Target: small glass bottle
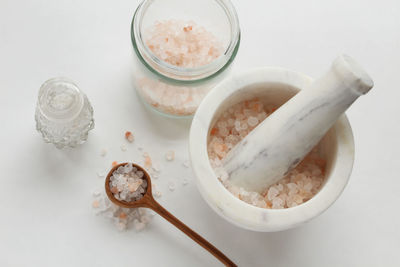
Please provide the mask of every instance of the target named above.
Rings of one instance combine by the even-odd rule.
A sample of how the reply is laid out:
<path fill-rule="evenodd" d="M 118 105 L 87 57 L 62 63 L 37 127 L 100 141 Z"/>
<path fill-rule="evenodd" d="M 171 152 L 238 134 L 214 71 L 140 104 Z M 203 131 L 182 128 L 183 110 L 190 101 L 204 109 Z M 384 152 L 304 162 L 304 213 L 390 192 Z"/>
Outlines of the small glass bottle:
<path fill-rule="evenodd" d="M 131 39 L 133 47 L 133 80 L 134 86 L 141 100 L 147 105 L 164 115 L 175 117 L 189 117 L 193 115 L 204 97 L 211 89 L 229 73 L 230 67 L 236 56 L 240 42 L 240 29 L 237 14 L 231 2 L 227 0 L 144 0 L 137 9 L 134 15 L 131 26 Z M 192 52 L 191 56 L 198 56 L 201 62 L 204 58 L 204 63 L 196 62 L 179 65 L 179 61 L 185 61 L 184 57 L 189 51 L 193 51 L 192 47 L 198 48 L 198 52 Z M 189 41 L 197 38 L 199 42 L 185 43 L 188 39 Z M 167 32 L 169 37 L 160 38 Z M 202 39 L 198 36 L 209 36 Z M 179 49 L 173 45 L 178 44 Z M 158 49 L 155 53 L 154 47 Z M 217 48 L 218 53 L 214 53 Z"/>
<path fill-rule="evenodd" d="M 93 109 L 85 94 L 69 79 L 60 77 L 48 80 L 40 87 L 35 117 L 37 130 L 41 133 L 45 142 L 52 143 L 59 149 L 66 147 L 75 147 L 80 144 L 84 143 L 87 139 L 89 130 L 94 129 Z"/>

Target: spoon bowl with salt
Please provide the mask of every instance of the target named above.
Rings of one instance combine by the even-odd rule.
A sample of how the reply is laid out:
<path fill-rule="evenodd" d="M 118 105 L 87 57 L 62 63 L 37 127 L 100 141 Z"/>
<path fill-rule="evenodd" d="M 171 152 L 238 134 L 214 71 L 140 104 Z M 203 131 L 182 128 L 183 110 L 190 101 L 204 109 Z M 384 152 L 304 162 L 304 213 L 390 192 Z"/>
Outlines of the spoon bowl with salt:
<path fill-rule="evenodd" d="M 214 246 L 198 234 L 191 229 L 170 213 L 155 200 L 152 194 L 151 178 L 149 174 L 139 165 L 131 163 L 122 163 L 113 167 L 108 174 L 105 181 L 105 189 L 107 196 L 114 204 L 124 208 L 149 208 L 160 215 L 169 222 L 179 229 L 189 237 L 217 258 L 222 263 L 226 266 L 238 266 Z"/>

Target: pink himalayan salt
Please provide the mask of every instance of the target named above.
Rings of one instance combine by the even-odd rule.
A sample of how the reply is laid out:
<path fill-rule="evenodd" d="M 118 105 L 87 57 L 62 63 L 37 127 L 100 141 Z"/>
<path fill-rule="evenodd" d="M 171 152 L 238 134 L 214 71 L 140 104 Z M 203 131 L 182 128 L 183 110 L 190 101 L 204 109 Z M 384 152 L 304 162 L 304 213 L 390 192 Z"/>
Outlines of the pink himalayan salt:
<path fill-rule="evenodd" d="M 156 22 L 153 26 L 148 29 L 145 36 L 146 44 L 152 52 L 156 56 L 163 61 L 176 66 L 187 68 L 193 68 L 205 65 L 210 63 L 223 54 L 223 44 L 210 32 L 193 22 L 189 21 L 169 20 L 166 21 Z M 143 76 L 138 82 L 137 87 L 143 98 L 151 105 L 162 112 L 175 115 L 186 116 L 194 114 L 201 101 L 211 88 L 209 85 L 196 87 L 178 86 L 167 84 L 157 80 L 151 79 Z"/>
<path fill-rule="evenodd" d="M 94 200 L 92 203 L 92 207 L 94 208 L 98 208 L 100 204 L 98 200 Z"/>
<path fill-rule="evenodd" d="M 231 193 L 242 200 L 257 207 L 277 209 L 294 207 L 305 202 L 314 196 L 319 190 L 324 180 L 324 175 L 326 163 L 319 153 L 320 145 L 316 146 L 295 169 L 277 183 L 271 186 L 262 194 L 255 192 L 249 192 L 230 183 L 228 175 L 223 168 L 221 161 L 232 148 L 253 129 L 274 111 L 277 109 L 273 106 L 266 106 L 257 99 L 246 101 L 237 104 L 225 111 L 210 130 L 210 136 L 208 144 L 208 153 L 211 164 L 220 180 Z"/>
<path fill-rule="evenodd" d="M 144 168 L 147 170 L 151 169 L 152 165 L 152 160 L 148 153 L 146 151 L 144 154 L 143 152 L 144 162 Z"/>
<path fill-rule="evenodd" d="M 127 131 L 125 133 L 125 138 L 128 142 L 132 143 L 134 140 L 134 135 L 131 133 L 133 132 Z"/>
<path fill-rule="evenodd" d="M 188 68 L 198 67 L 209 63 L 219 57 L 223 51 L 222 45 L 215 36 L 204 28 L 191 21 L 169 20 L 156 22 L 152 27 L 150 27 L 145 34 L 146 44 L 153 53 L 160 59 L 172 65 Z"/>

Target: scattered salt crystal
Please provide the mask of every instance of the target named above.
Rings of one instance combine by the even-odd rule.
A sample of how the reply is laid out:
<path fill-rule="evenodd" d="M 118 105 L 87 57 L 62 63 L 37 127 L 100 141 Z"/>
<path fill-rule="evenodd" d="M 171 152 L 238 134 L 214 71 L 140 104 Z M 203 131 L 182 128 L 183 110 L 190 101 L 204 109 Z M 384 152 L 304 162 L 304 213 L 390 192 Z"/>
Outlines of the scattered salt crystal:
<path fill-rule="evenodd" d="M 104 171 L 99 171 L 98 170 L 97 175 L 99 178 L 104 178 L 106 174 L 106 172 Z"/>
<path fill-rule="evenodd" d="M 175 183 L 171 181 L 168 183 L 168 187 L 171 192 L 175 190 Z"/>
<path fill-rule="evenodd" d="M 122 222 L 118 222 L 117 221 L 116 226 L 119 231 L 123 231 L 126 230 L 126 224 Z"/>
<path fill-rule="evenodd" d="M 134 140 L 134 136 L 130 131 L 126 131 L 125 133 L 125 137 L 128 142 L 132 143 Z"/>
<path fill-rule="evenodd" d="M 99 204 L 100 205 L 98 200 L 94 200 L 92 204 L 93 208 L 99 208 Z"/>
<path fill-rule="evenodd" d="M 96 194 L 94 197 L 92 204 L 96 214 L 98 214 L 110 219 L 113 221 L 117 229 L 121 231 L 125 230 L 132 225 L 133 225 L 135 229 L 142 230 L 150 221 L 152 217 L 148 213 L 147 209 L 141 208 L 123 208 L 114 204 L 109 200 L 104 191 L 100 192 L 100 194 L 97 194 L 98 190 L 95 190 Z M 135 219 L 138 222 L 134 223 Z"/>
<path fill-rule="evenodd" d="M 171 150 L 167 152 L 165 156 L 166 160 L 169 161 L 173 161 L 175 158 L 175 152 Z"/>
<path fill-rule="evenodd" d="M 135 219 L 133 222 L 135 230 L 137 231 L 141 231 L 145 228 L 146 224 L 142 222 L 138 221 L 140 220 Z"/>
<path fill-rule="evenodd" d="M 163 194 L 159 191 L 157 189 L 154 193 L 154 195 L 156 198 L 160 198 L 162 195 Z"/>
<path fill-rule="evenodd" d="M 144 166 L 148 171 L 152 166 L 152 160 L 150 156 L 149 156 L 147 152 L 145 152 L 144 154 L 143 152 L 144 160 Z"/>
<path fill-rule="evenodd" d="M 182 164 L 185 168 L 189 168 L 190 166 L 190 162 L 187 160 L 185 160 Z"/>
<path fill-rule="evenodd" d="M 127 218 L 127 214 L 123 212 L 122 211 L 119 215 L 119 218 L 122 219 L 126 219 Z"/>
<path fill-rule="evenodd" d="M 105 157 L 107 153 L 107 150 L 106 149 L 102 149 L 100 152 L 100 156 Z"/>
<path fill-rule="evenodd" d="M 154 164 L 152 166 L 152 170 L 155 172 L 160 172 L 160 169 L 158 165 Z"/>
<path fill-rule="evenodd" d="M 127 147 L 125 145 L 121 145 L 120 147 L 121 151 L 125 152 L 126 150 L 127 152 Z"/>
<path fill-rule="evenodd" d="M 188 179 L 186 178 L 184 178 L 182 182 L 183 185 L 187 185 L 188 183 Z"/>
<path fill-rule="evenodd" d="M 97 189 L 93 191 L 92 195 L 95 197 L 97 197 L 101 195 L 101 191 Z"/>

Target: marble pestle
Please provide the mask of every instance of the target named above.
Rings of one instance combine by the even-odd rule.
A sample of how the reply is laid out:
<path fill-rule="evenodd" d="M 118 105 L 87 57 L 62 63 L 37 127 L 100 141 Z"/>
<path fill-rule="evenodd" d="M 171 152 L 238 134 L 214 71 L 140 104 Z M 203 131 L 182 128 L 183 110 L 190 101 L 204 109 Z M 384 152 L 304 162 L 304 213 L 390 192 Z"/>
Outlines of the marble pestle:
<path fill-rule="evenodd" d="M 373 86 L 373 82 L 369 75 L 350 56 L 342 55 L 335 59 L 329 71 L 324 75 L 314 81 L 310 87 L 303 89 L 261 123 L 230 151 L 222 163 L 229 176 L 230 182 L 249 191 L 262 192 L 269 186 L 275 183 L 282 178 L 304 158 L 320 140 L 336 121 L 341 114 L 361 95 L 366 94 Z"/>

